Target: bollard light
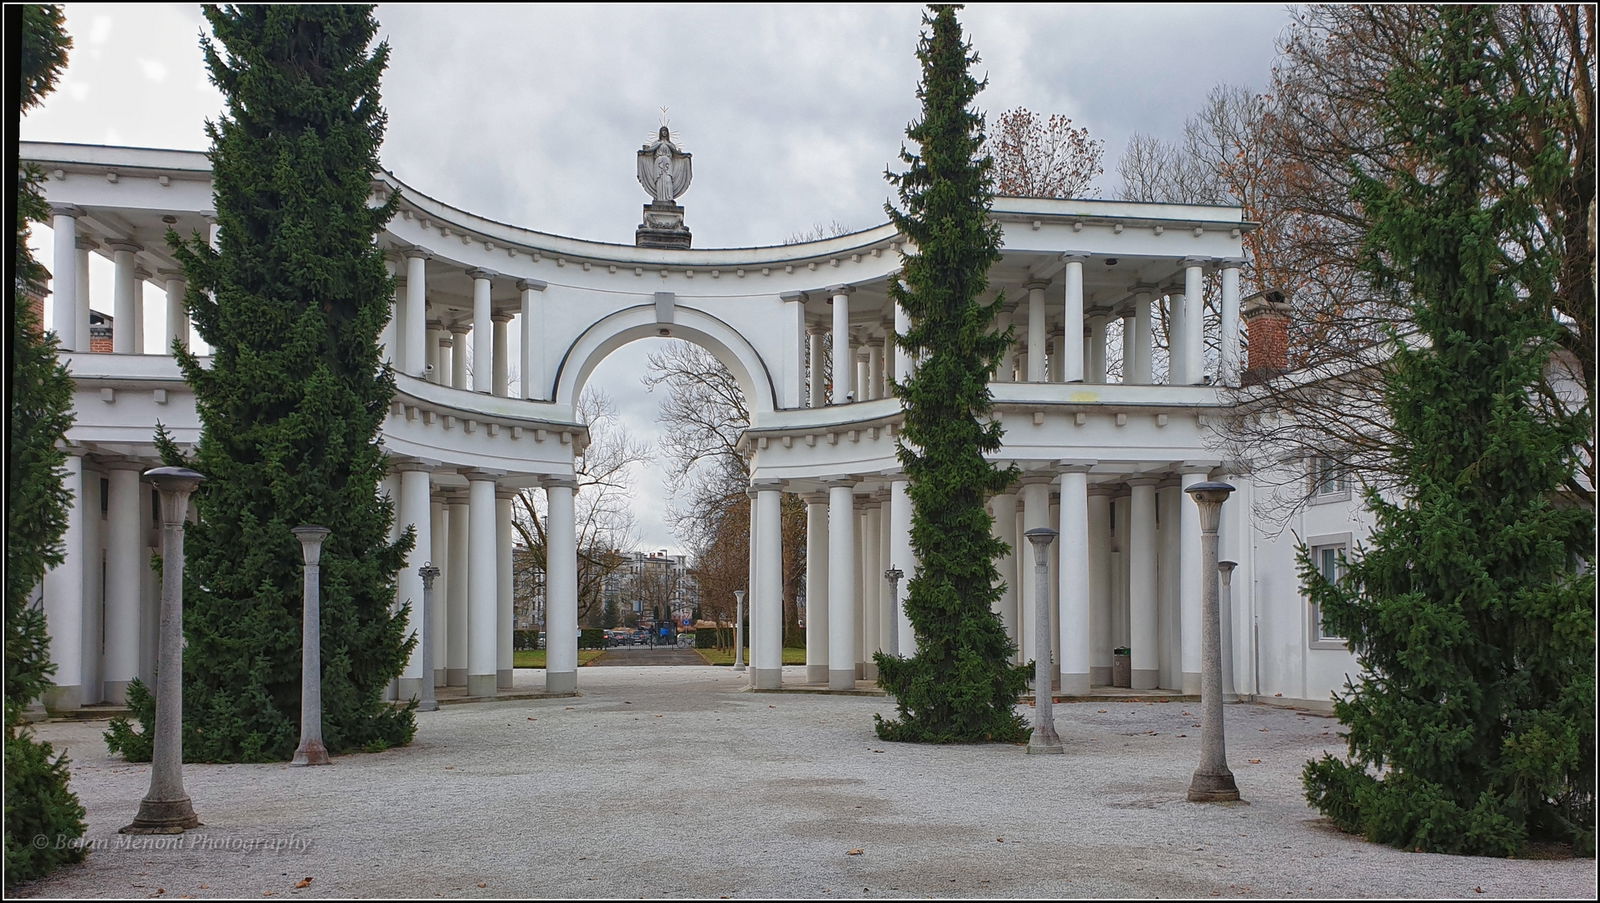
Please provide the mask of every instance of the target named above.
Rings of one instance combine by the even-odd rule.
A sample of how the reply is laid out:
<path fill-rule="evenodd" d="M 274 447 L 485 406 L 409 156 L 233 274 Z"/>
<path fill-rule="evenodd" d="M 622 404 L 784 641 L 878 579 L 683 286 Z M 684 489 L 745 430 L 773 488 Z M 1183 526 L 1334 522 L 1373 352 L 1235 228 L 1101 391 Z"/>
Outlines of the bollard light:
<path fill-rule="evenodd" d="M 425 639 L 422 643 L 421 656 L 421 666 L 422 678 L 420 682 L 417 711 L 430 712 L 438 709 L 433 671 L 433 643 L 424 630 Z M 433 583 L 442 571 L 430 561 L 419 567 L 418 572 L 423 582 L 422 610 L 418 618 L 418 624 L 428 625 L 432 604 Z"/>
<path fill-rule="evenodd" d="M 744 626 L 743 608 L 746 591 L 737 589 L 734 593 L 736 600 L 735 637 L 735 661 L 732 669 L 739 672 L 747 669 L 743 658 L 744 650 Z"/>
<path fill-rule="evenodd" d="M 1040 626 L 1035 630 L 1034 725 L 1026 750 L 1028 754 L 1063 754 L 1064 750 L 1054 725 L 1051 668 L 1051 639 L 1048 627 L 1050 621 L 1048 573 L 1049 550 L 1058 533 L 1049 527 L 1037 527 L 1024 532 L 1035 551 L 1036 607 L 1035 624 Z"/>
<path fill-rule="evenodd" d="M 884 578 L 890 583 L 890 606 L 894 628 L 888 632 L 888 636 L 884 638 L 885 654 L 892 656 L 899 656 L 898 639 L 898 623 L 901 616 L 898 597 L 898 583 L 904 576 L 904 571 L 892 565 L 884 571 Z"/>
<path fill-rule="evenodd" d="M 1202 708 L 1201 760 L 1192 777 L 1187 797 L 1191 802 L 1215 802 L 1238 801 L 1240 797 L 1234 778 L 1226 763 L 1223 708 L 1220 627 L 1218 596 L 1218 533 L 1222 506 L 1235 487 L 1223 482 L 1201 482 L 1186 489 L 1199 508 L 1202 555 L 1201 572 L 1197 576 L 1202 582 L 1202 664 L 1201 682 Z"/>
<path fill-rule="evenodd" d="M 320 557 L 322 545 L 331 531 L 321 526 L 299 526 L 290 530 L 301 542 L 304 562 L 303 587 L 301 738 L 290 765 L 297 766 L 332 765 L 322 735 L 320 644 Z"/>

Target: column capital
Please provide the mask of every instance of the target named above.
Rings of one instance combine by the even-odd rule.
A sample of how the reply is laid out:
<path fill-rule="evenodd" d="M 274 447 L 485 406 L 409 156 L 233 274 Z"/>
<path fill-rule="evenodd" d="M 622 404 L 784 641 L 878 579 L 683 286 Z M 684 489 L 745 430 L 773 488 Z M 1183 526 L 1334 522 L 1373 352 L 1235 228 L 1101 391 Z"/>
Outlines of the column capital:
<path fill-rule="evenodd" d="M 1083 459 L 1062 459 L 1057 462 L 1057 468 L 1060 473 L 1086 473 L 1090 471 L 1094 465 L 1099 462 Z"/>
<path fill-rule="evenodd" d="M 75 247 L 79 250 L 91 250 L 99 247 L 99 242 L 88 236 L 80 234 L 76 236 L 75 243 Z"/>
<path fill-rule="evenodd" d="M 570 489 L 575 491 L 578 487 L 577 480 L 573 477 L 557 476 L 546 476 L 540 478 L 540 484 L 542 488 L 547 489 L 563 488 Z"/>
<path fill-rule="evenodd" d="M 1222 462 L 1218 459 L 1201 459 L 1199 460 L 1183 460 L 1178 468 L 1183 475 L 1208 474 L 1212 470 L 1221 466 Z"/>
<path fill-rule="evenodd" d="M 1142 294 L 1148 296 L 1153 295 L 1161 289 L 1160 284 L 1153 282 L 1135 282 L 1128 285 L 1128 290 L 1135 296 Z"/>
<path fill-rule="evenodd" d="M 507 476 L 507 471 L 501 470 L 478 468 L 461 468 L 458 472 L 470 482 L 494 482 Z"/>
<path fill-rule="evenodd" d="M 750 483 L 751 489 L 758 492 L 763 491 L 782 491 L 783 481 L 779 479 L 767 478 L 760 479 L 752 479 Z"/>
<path fill-rule="evenodd" d="M 812 325 L 807 327 L 807 334 L 811 336 L 821 336 L 831 334 L 831 326 L 825 325 Z"/>
<path fill-rule="evenodd" d="M 50 213 L 54 216 L 67 216 L 75 219 L 84 215 L 83 209 L 75 205 L 62 203 L 50 205 Z"/>
<path fill-rule="evenodd" d="M 468 504 L 468 490 L 458 487 L 442 487 L 438 493 L 444 503 L 448 506 L 464 506 Z"/>
<path fill-rule="evenodd" d="M 491 313 L 491 321 L 496 324 L 508 323 L 513 319 L 514 313 L 509 311 L 501 310 L 496 310 Z"/>
<path fill-rule="evenodd" d="M 1024 282 L 1022 287 L 1029 291 L 1045 291 L 1051 284 L 1051 280 L 1036 278 Z"/>
<path fill-rule="evenodd" d="M 548 283 L 543 280 L 527 278 L 523 278 L 518 280 L 516 284 L 518 289 L 522 291 L 537 291 L 542 292 L 548 287 Z"/>
<path fill-rule="evenodd" d="M 121 239 L 117 239 L 106 242 L 106 247 L 114 252 L 118 252 L 125 251 L 133 253 L 137 253 L 143 250 L 143 246 L 129 240 Z"/>
<path fill-rule="evenodd" d="M 99 468 L 106 470 L 121 470 L 141 472 L 151 467 L 148 463 L 137 459 L 125 457 L 104 457 L 98 459 L 96 463 Z"/>
<path fill-rule="evenodd" d="M 391 459 L 390 470 L 397 473 L 415 471 L 432 472 L 438 464 L 417 459 Z"/>
<path fill-rule="evenodd" d="M 1051 485 L 1057 479 L 1056 469 L 1052 466 L 1045 469 L 1022 472 L 1015 484 L 1020 487 L 1035 485 Z"/>
<path fill-rule="evenodd" d="M 859 482 L 859 478 L 853 477 L 833 477 L 819 480 L 818 482 L 828 489 L 841 488 L 851 489 Z"/>
<path fill-rule="evenodd" d="M 159 268 L 155 273 L 165 280 L 187 280 L 186 272 L 182 269 Z"/>
<path fill-rule="evenodd" d="M 405 258 L 419 258 L 425 260 L 431 259 L 435 256 L 432 251 L 423 247 L 415 245 L 403 251 Z"/>
<path fill-rule="evenodd" d="M 476 281 L 477 280 L 491 281 L 500 275 L 491 271 L 480 268 L 474 268 L 466 271 L 466 275 Z"/>
<path fill-rule="evenodd" d="M 1217 259 L 1217 266 L 1222 269 L 1235 269 L 1242 268 L 1247 262 L 1244 258 L 1230 257 L 1226 257 Z"/>
<path fill-rule="evenodd" d="M 781 301 L 789 302 L 798 301 L 803 303 L 809 301 L 810 297 L 809 293 L 805 291 L 789 291 L 780 293 L 779 297 Z"/>
<path fill-rule="evenodd" d="M 508 501 L 513 500 L 520 494 L 518 489 L 496 485 L 495 498 L 499 501 Z"/>
<path fill-rule="evenodd" d="M 470 333 L 472 328 L 470 323 L 463 321 L 455 321 L 446 325 L 446 329 L 453 335 L 465 335 Z"/>
<path fill-rule="evenodd" d="M 814 491 L 799 494 L 804 503 L 808 505 L 825 505 L 828 501 L 828 495 L 826 491 Z"/>
<path fill-rule="evenodd" d="M 842 295 L 846 296 L 855 292 L 856 288 L 850 285 L 836 285 L 825 289 L 829 295 L 837 297 Z"/>
<path fill-rule="evenodd" d="M 1060 255 L 1060 260 L 1068 264 L 1076 262 L 1081 264 L 1089 259 L 1093 255 L 1089 252 L 1080 250 L 1063 251 Z"/>
<path fill-rule="evenodd" d="M 1182 259 L 1181 263 L 1185 268 L 1204 267 L 1211 265 L 1213 262 L 1213 258 L 1193 256 L 1187 256 Z"/>

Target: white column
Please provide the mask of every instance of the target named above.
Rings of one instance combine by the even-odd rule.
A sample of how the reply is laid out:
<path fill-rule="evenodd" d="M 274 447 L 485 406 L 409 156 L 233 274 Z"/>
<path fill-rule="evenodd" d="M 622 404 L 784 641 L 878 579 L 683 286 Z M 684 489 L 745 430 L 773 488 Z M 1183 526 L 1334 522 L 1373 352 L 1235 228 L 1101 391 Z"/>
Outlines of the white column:
<path fill-rule="evenodd" d="M 852 343 L 852 354 L 856 364 L 856 369 L 854 385 L 856 400 L 861 401 L 870 400 L 870 370 L 868 364 L 868 357 L 864 347 L 865 341 L 858 337 Z"/>
<path fill-rule="evenodd" d="M 756 499 L 757 556 L 760 562 L 752 610 L 760 609 L 761 615 L 756 625 L 751 650 L 752 685 L 758 689 L 776 689 L 781 686 L 782 666 L 782 638 L 783 616 L 780 488 L 777 482 L 760 481 L 755 484 Z"/>
<path fill-rule="evenodd" d="M 497 686 L 503 689 L 512 688 L 514 661 L 513 634 L 514 625 L 513 528 L 512 523 L 514 490 L 496 490 L 495 503 L 497 578 L 497 617 L 496 621 L 497 653 Z"/>
<path fill-rule="evenodd" d="M 108 467 L 105 627 L 105 685 L 107 700 L 119 704 L 126 703 L 126 686 L 137 676 L 139 660 L 139 620 L 143 554 L 142 527 L 148 516 L 148 490 L 140 483 L 140 467 L 137 462 L 119 462 Z"/>
<path fill-rule="evenodd" d="M 490 316 L 493 324 L 492 381 L 492 391 L 495 396 L 504 397 L 509 396 L 508 325 L 512 317 L 510 313 L 497 312 Z"/>
<path fill-rule="evenodd" d="M 85 518 L 90 512 L 84 510 L 84 475 L 82 454 L 69 451 L 64 460 L 63 489 L 69 494 L 67 526 L 62 538 L 64 558 L 61 564 L 47 572 L 44 579 L 44 607 L 49 635 L 50 657 L 57 667 L 52 679 L 54 685 L 44 693 L 44 703 L 51 711 L 81 708 L 83 701 L 83 637 L 85 598 L 85 570 L 90 561 L 84 546 Z"/>
<path fill-rule="evenodd" d="M 174 341 L 186 350 L 190 348 L 190 325 L 185 303 L 186 289 L 185 275 L 182 271 L 163 270 L 160 275 L 163 279 L 166 298 L 166 341 L 162 348 L 162 353 L 171 353 Z"/>
<path fill-rule="evenodd" d="M 857 564 L 855 540 L 853 495 L 850 484 L 841 482 L 829 485 L 828 544 L 829 569 L 828 574 L 829 617 L 828 686 L 834 690 L 855 688 L 856 628 L 860 610 L 855 592 Z"/>
<path fill-rule="evenodd" d="M 458 322 L 450 326 L 451 340 L 451 378 L 448 384 L 454 388 L 468 390 L 473 388 L 473 377 L 468 370 L 468 357 L 469 337 L 473 332 L 465 322 Z"/>
<path fill-rule="evenodd" d="M 92 347 L 92 335 L 90 331 L 90 296 L 91 292 L 90 261 L 90 251 L 99 245 L 86 236 L 79 235 L 75 241 L 77 274 L 76 285 L 76 323 L 78 350 L 90 351 Z"/>
<path fill-rule="evenodd" d="M 1114 595 L 1111 562 L 1113 556 L 1110 528 L 1110 495 L 1094 494 L 1087 498 L 1089 622 L 1089 677 L 1091 686 L 1110 686 L 1111 682 L 1112 648 L 1112 599 Z"/>
<path fill-rule="evenodd" d="M 1083 265 L 1089 255 L 1083 252 L 1068 252 L 1062 255 L 1066 265 L 1063 276 L 1065 285 L 1064 328 L 1067 340 L 1064 350 L 1065 382 L 1083 382 L 1085 370 L 1081 338 L 1084 327 L 1084 306 Z"/>
<path fill-rule="evenodd" d="M 823 407 L 826 397 L 825 372 L 823 368 L 824 338 L 826 331 L 820 327 L 813 327 L 808 330 L 809 342 L 809 359 L 808 366 L 809 388 L 809 406 L 813 408 Z"/>
<path fill-rule="evenodd" d="M 418 378 L 427 378 L 426 365 L 431 357 L 436 359 L 436 351 L 432 355 L 425 346 L 427 342 L 426 283 L 426 262 L 433 255 L 423 248 L 413 248 L 406 251 L 405 310 L 403 321 L 404 335 L 401 341 L 402 349 L 398 357 L 399 367 L 402 371 Z"/>
<path fill-rule="evenodd" d="M 542 330 L 542 294 L 549 284 L 540 280 L 522 279 L 516 284 L 521 292 L 521 347 L 522 371 L 520 375 L 521 387 L 521 397 L 529 399 L 545 399 L 549 397 L 545 380 L 546 352 Z"/>
<path fill-rule="evenodd" d="M 1130 342 L 1135 332 L 1135 314 L 1132 308 L 1128 308 L 1119 315 L 1122 322 L 1121 335 L 1121 372 L 1120 381 L 1125 384 L 1132 382 L 1131 376 L 1133 360 Z"/>
<path fill-rule="evenodd" d="M 445 353 L 449 339 L 448 334 L 431 322 L 426 331 L 426 353 L 427 359 L 422 377 L 435 384 L 444 384 L 443 374 L 448 363 L 448 359 Z"/>
<path fill-rule="evenodd" d="M 488 393 L 493 389 L 493 345 L 494 329 L 491 304 L 492 274 L 482 269 L 474 269 L 467 272 L 473 283 L 472 352 L 473 356 L 471 385 L 472 391 Z"/>
<path fill-rule="evenodd" d="M 911 352 L 899 346 L 897 340 L 896 345 L 894 372 L 896 381 L 903 383 L 909 381 L 914 371 L 915 363 Z M 894 306 L 894 328 L 898 335 L 904 335 L 910 330 L 911 326 L 909 315 L 897 302 Z"/>
<path fill-rule="evenodd" d="M 994 535 L 1009 547 L 1007 551 L 996 559 L 996 566 L 1005 588 L 995 604 L 995 611 L 1001 620 L 1007 636 L 1014 643 L 1018 642 L 1018 606 L 1021 579 L 1018 573 L 1018 538 L 1016 528 L 1016 493 L 1006 492 L 993 495 Z M 1031 551 L 1024 554 L 1031 557 Z"/>
<path fill-rule="evenodd" d="M 546 481 L 547 500 L 546 645 L 547 653 L 546 692 L 576 692 L 578 610 L 577 589 L 577 555 L 574 500 L 575 481 L 567 479 Z"/>
<path fill-rule="evenodd" d="M 1087 695 L 1090 687 L 1090 628 L 1089 527 L 1087 485 L 1087 465 L 1072 465 L 1060 475 L 1061 509 L 1061 535 L 1058 572 L 1060 584 L 1059 641 L 1061 651 L 1060 686 L 1062 694 Z"/>
<path fill-rule="evenodd" d="M 869 338 L 867 347 L 868 359 L 867 363 L 868 371 L 868 379 L 865 387 L 868 398 L 875 399 L 883 397 L 884 384 L 883 375 L 883 349 L 882 340 L 873 341 Z"/>
<path fill-rule="evenodd" d="M 1050 527 L 1049 497 L 1050 493 L 1050 478 L 1043 474 L 1034 474 L 1023 478 L 1021 497 L 1023 501 L 1023 531 L 1040 527 Z M 1035 625 L 1037 606 L 1035 581 L 1031 579 L 1019 579 L 1019 628 L 1022 640 L 1019 646 L 1019 661 L 1025 662 L 1033 657 L 1035 645 Z M 1019 574 L 1032 573 L 1028 569 L 1019 567 Z M 1048 630 L 1050 625 L 1042 625 L 1042 629 Z"/>
<path fill-rule="evenodd" d="M 903 475 L 897 475 L 890 481 L 890 509 L 889 528 L 891 565 L 900 569 L 904 575 L 899 587 L 898 608 L 894 613 L 897 632 L 898 652 L 902 657 L 910 657 L 916 653 L 915 631 L 904 611 L 910 579 L 915 575 L 918 567 L 911 541 L 911 525 L 912 513 L 907 480 Z"/>
<path fill-rule="evenodd" d="M 1086 376 L 1086 382 L 1093 384 L 1106 384 L 1106 364 L 1107 360 L 1106 347 L 1107 316 L 1102 313 L 1089 318 L 1088 354 Z"/>
<path fill-rule="evenodd" d="M 136 321 L 142 317 L 138 279 L 135 272 L 135 255 L 141 248 L 136 244 L 118 241 L 107 244 L 113 250 L 114 270 L 114 315 L 113 352 L 120 354 L 134 354 L 143 352 L 137 343 L 138 333 Z"/>
<path fill-rule="evenodd" d="M 1238 386 L 1240 369 L 1240 269 L 1244 263 L 1242 259 L 1228 258 L 1221 261 L 1221 304 L 1219 333 L 1220 341 L 1220 378 L 1216 381 L 1223 385 Z"/>
<path fill-rule="evenodd" d="M 882 617 L 881 610 L 886 591 L 882 574 L 884 568 L 881 563 L 882 512 L 877 503 L 869 498 L 865 505 L 860 543 L 863 572 L 863 590 L 862 597 L 863 613 L 864 680 L 875 681 L 879 672 L 873 655 L 882 649 Z"/>
<path fill-rule="evenodd" d="M 1130 340 L 1125 337 L 1125 360 L 1131 350 L 1133 364 L 1130 382 L 1141 385 L 1153 384 L 1153 356 L 1152 309 L 1151 305 L 1153 286 L 1137 286 L 1134 298 L 1134 326 Z"/>
<path fill-rule="evenodd" d="M 468 472 L 469 529 L 468 618 L 468 670 L 467 683 L 469 696 L 495 696 L 498 684 L 498 645 L 497 634 L 499 605 L 495 487 L 494 475 L 481 472 Z"/>
<path fill-rule="evenodd" d="M 85 518 L 82 545 L 85 554 L 83 597 L 82 665 L 82 700 L 85 705 L 106 701 L 105 690 L 106 639 L 105 582 L 101 565 L 101 550 L 105 543 L 106 527 L 99 515 L 105 498 L 101 488 L 102 473 L 88 468 L 87 460 L 82 482 L 83 492 L 83 509 L 89 515 Z M 139 607 L 140 618 L 145 614 L 143 592 L 148 582 L 146 578 L 150 548 L 141 548 L 138 558 L 137 578 L 134 598 Z M 142 653 L 141 633 L 131 642 Z M 139 544 L 144 547 L 144 538 L 141 534 Z"/>
<path fill-rule="evenodd" d="M 1158 619 L 1156 569 L 1157 556 L 1155 511 L 1156 505 L 1155 478 L 1136 478 L 1129 481 L 1130 489 L 1129 539 L 1125 557 L 1129 564 L 1128 577 L 1131 683 L 1133 689 L 1153 689 L 1159 684 Z"/>
<path fill-rule="evenodd" d="M 1203 267 L 1208 261 L 1202 258 L 1185 258 L 1185 292 L 1183 298 L 1182 340 L 1184 349 L 1184 364 L 1182 385 L 1194 385 L 1202 382 L 1204 363 L 1204 347 L 1203 343 L 1204 325 Z"/>
<path fill-rule="evenodd" d="M 843 404 L 853 394 L 853 359 L 850 345 L 849 324 L 849 296 L 855 289 L 849 286 L 837 286 L 831 289 L 833 305 L 832 320 L 832 404 Z"/>
<path fill-rule="evenodd" d="M 806 614 L 807 684 L 822 684 L 828 681 L 829 653 L 829 582 L 827 496 L 824 492 L 805 496 L 807 505 Z M 813 332 L 813 352 L 821 345 Z"/>
<path fill-rule="evenodd" d="M 1027 326 L 1027 382 L 1046 382 L 1046 356 L 1045 347 L 1047 339 L 1045 317 L 1045 303 L 1044 292 L 1049 283 L 1042 281 L 1030 281 L 1023 286 L 1029 291 Z"/>
<path fill-rule="evenodd" d="M 447 685 L 452 686 L 467 686 L 469 655 L 470 556 L 470 525 L 467 493 L 461 490 L 454 490 L 446 495 L 446 505 L 449 525 L 447 559 L 443 567 L 443 576 L 448 586 Z"/>
<path fill-rule="evenodd" d="M 78 311 L 78 269 L 75 257 L 77 241 L 77 218 L 84 211 L 72 205 L 53 205 L 51 209 L 53 236 L 53 259 L 51 288 L 53 329 L 63 351 L 88 351 L 90 338 L 85 330 L 80 334 Z"/>
<path fill-rule="evenodd" d="M 1048 363 L 1049 381 L 1056 383 L 1065 382 L 1065 354 L 1061 351 L 1065 346 L 1066 337 L 1064 333 L 1053 332 L 1049 348 L 1049 359 Z"/>
<path fill-rule="evenodd" d="M 446 568 L 449 556 L 449 524 L 443 492 L 430 495 L 430 560 L 441 572 L 434 582 L 433 607 L 429 614 L 428 635 L 432 645 L 433 679 L 437 688 L 448 685 L 448 674 L 449 588 Z M 421 585 L 419 577 L 418 593 Z"/>
<path fill-rule="evenodd" d="M 1012 382 L 1015 363 L 1015 341 L 1001 354 L 995 370 L 991 377 L 991 381 L 998 382 Z M 996 315 L 994 331 L 996 335 L 1002 335 L 1012 326 L 1012 316 L 1010 312 L 1003 310 Z"/>
<path fill-rule="evenodd" d="M 424 644 L 433 640 L 432 626 L 422 620 L 423 597 L 422 582 L 418 569 L 432 559 L 432 521 L 430 509 L 430 476 L 425 466 L 414 463 L 402 463 L 397 466 L 400 478 L 397 518 L 402 530 L 409 526 L 415 531 L 415 543 L 397 577 L 397 602 L 410 605 L 408 621 L 404 629 L 406 635 L 415 633 L 418 641 L 400 679 L 397 696 L 401 701 L 422 696 L 422 665 Z M 437 587 L 433 596 L 437 605 Z"/>
<path fill-rule="evenodd" d="M 1182 688 L 1185 693 L 1200 693 L 1202 612 L 1201 553 L 1199 510 L 1188 495 L 1182 495 L 1180 499 L 1180 547 L 1178 577 L 1179 586 Z M 1207 471 L 1201 470 L 1181 473 L 1181 488 L 1184 490 L 1207 479 Z"/>

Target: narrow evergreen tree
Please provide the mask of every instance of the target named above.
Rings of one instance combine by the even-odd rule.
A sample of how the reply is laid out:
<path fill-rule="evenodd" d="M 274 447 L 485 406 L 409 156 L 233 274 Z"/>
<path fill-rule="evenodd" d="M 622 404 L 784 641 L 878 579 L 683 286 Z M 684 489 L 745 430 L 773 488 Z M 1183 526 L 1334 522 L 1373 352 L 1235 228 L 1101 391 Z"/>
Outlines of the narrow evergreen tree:
<path fill-rule="evenodd" d="M 968 108 L 982 86 L 967 71 L 979 59 L 964 41 L 954 5 L 943 5 L 923 20 L 931 28 L 920 40 L 922 119 L 906 131 L 921 153 L 901 149 L 908 171 L 887 176 L 897 187 L 906 212 L 885 205 L 894 224 L 917 248 L 903 259 L 903 288 L 891 280 L 891 296 L 909 313 L 910 330 L 896 339 L 899 348 L 925 355 L 909 383 L 893 387 L 906 408 L 903 438 L 896 450 L 907 473 L 912 510 L 912 543 L 920 567 L 907 586 L 906 613 L 915 630 L 918 651 L 911 659 L 877 654 L 881 686 L 896 698 L 899 718 L 891 722 L 875 716 L 878 735 L 889 740 L 942 743 L 1026 740 L 1028 730 L 1013 706 L 1026 685 L 1026 670 L 1010 663 L 1014 649 L 992 607 L 1001 590 L 994 560 L 1006 546 L 993 536 L 986 500 L 1014 480 L 1014 470 L 998 470 L 982 456 L 1001 447 L 1001 425 L 979 421 L 990 409 L 988 377 L 1011 338 L 990 328 L 1003 299 L 981 304 L 988 267 L 999 259 L 1000 230 L 987 213 L 992 199 L 991 160 L 983 152 L 983 117 Z"/>
<path fill-rule="evenodd" d="M 44 175 L 31 165 L 19 171 L 9 386 L 10 418 L 7 461 L 8 531 L 6 558 L 5 647 L 5 884 L 36 878 L 60 864 L 83 859 L 84 809 L 68 787 L 67 758 L 55 755 L 50 744 L 35 740 L 24 716 L 26 708 L 47 690 L 53 672 L 45 614 L 29 600 L 48 568 L 63 562 L 63 541 L 71 497 L 63 482 L 65 453 L 58 447 L 72 421 L 72 382 L 56 354 L 56 337 L 43 333 L 26 293 L 43 291 L 46 273 L 27 248 L 32 222 L 43 222 L 49 213 L 38 187 Z M 19 29 L 21 84 L 18 114 L 39 104 L 53 88 L 71 46 L 59 6 L 24 6 L 7 10 L 8 29 Z"/>
<path fill-rule="evenodd" d="M 1485 51 L 1493 13 L 1488 7 L 1447 7 L 1412 64 L 1391 73 L 1381 123 L 1388 146 L 1410 148 L 1416 174 L 1358 175 L 1358 200 L 1373 212 L 1366 264 L 1379 283 L 1409 295 L 1418 345 L 1399 339 L 1385 387 L 1403 490 L 1393 501 L 1368 493 L 1378 524 L 1365 549 L 1334 584 L 1322 579 L 1302 552 L 1301 573 L 1332 632 L 1346 636 L 1363 669 L 1334 707 L 1348 731 L 1349 759 L 1325 756 L 1304 769 L 1308 799 L 1342 828 L 1405 849 L 1512 856 L 1534 840 L 1568 841 L 1592 856 L 1594 837 L 1594 581 L 1592 571 L 1575 566 L 1593 539 L 1593 513 L 1560 500 L 1559 490 L 1575 466 L 1574 447 L 1590 426 L 1576 416 L 1542 412 L 1531 403 L 1543 369 L 1552 363 L 1558 324 L 1548 303 L 1558 260 L 1512 254 L 1510 236 L 1535 227 L 1531 194 L 1569 162 L 1549 154 L 1508 193 L 1485 190 L 1503 152 L 1484 136 L 1518 134 L 1502 126 L 1542 93 L 1520 90 L 1507 79 L 1509 61 Z"/>
<path fill-rule="evenodd" d="M 394 287 L 374 238 L 395 211 L 395 198 L 375 207 L 369 201 L 385 119 L 379 104 L 379 80 L 389 52 L 386 43 L 369 50 L 377 29 L 371 6 L 206 6 L 217 44 L 201 41 L 212 79 L 227 99 L 228 114 L 209 128 L 220 250 L 214 252 L 200 235 L 175 245 L 189 278 L 188 306 L 197 330 L 213 349 L 211 366 L 175 348 L 186 378 L 194 388 L 204 430 L 192 465 L 209 479 L 195 495 L 200 520 L 188 528 L 185 600 L 185 755 L 196 761 L 257 761 L 289 758 L 298 742 L 303 556 L 291 528 L 310 523 L 332 530 L 321 555 L 323 738 L 333 753 L 407 743 L 415 730 L 412 711 L 384 704 L 381 691 L 399 674 L 415 640 L 404 636 L 405 613 L 390 612 L 397 572 L 414 535 L 388 542 L 393 504 L 376 496 L 386 463 L 377 436 L 395 387 L 377 347 Z M 145 735 L 114 728 L 107 740 L 133 758 L 145 755 L 153 710 L 142 687 L 137 694 Z"/>

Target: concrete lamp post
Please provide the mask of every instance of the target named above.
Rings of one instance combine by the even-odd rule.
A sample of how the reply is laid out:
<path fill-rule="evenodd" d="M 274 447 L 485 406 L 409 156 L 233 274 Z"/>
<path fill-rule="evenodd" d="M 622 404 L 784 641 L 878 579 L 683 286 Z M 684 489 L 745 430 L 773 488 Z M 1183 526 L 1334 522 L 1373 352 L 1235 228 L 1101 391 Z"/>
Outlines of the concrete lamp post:
<path fill-rule="evenodd" d="M 1221 636 L 1218 597 L 1218 532 L 1223 504 L 1234 488 L 1231 484 L 1209 481 L 1196 484 L 1186 489 L 1198 506 L 1201 531 L 1202 564 L 1199 578 L 1202 582 L 1202 661 L 1201 684 L 1202 708 L 1201 761 L 1192 778 L 1187 797 L 1190 802 L 1215 802 L 1238 801 L 1240 797 L 1234 778 L 1226 763 L 1222 687 Z"/>
<path fill-rule="evenodd" d="M 1051 663 L 1051 637 L 1048 629 L 1035 629 L 1034 726 L 1026 750 L 1028 754 L 1063 754 L 1064 750 L 1054 725 L 1050 667 Z M 1049 527 L 1036 527 L 1025 532 L 1026 538 L 1033 544 L 1036 560 L 1035 572 L 1036 588 L 1036 624 L 1046 625 L 1050 624 L 1048 572 L 1049 550 L 1058 533 Z"/>
<path fill-rule="evenodd" d="M 303 627 L 301 739 L 290 764 L 296 766 L 331 765 L 331 760 L 323 743 L 322 725 L 320 647 L 320 556 L 323 543 L 331 531 L 321 526 L 300 526 L 291 529 L 302 544 L 304 564 L 303 597 Z"/>
<path fill-rule="evenodd" d="M 734 641 L 735 649 L 735 661 L 733 667 L 734 671 L 745 671 L 746 667 L 743 656 L 744 650 L 743 607 L 746 591 L 737 589 L 734 593 L 736 600 L 735 637 Z"/>
<path fill-rule="evenodd" d="M 898 586 L 899 582 L 904 576 L 904 571 L 892 565 L 884 571 L 884 578 L 890 583 L 890 610 L 895 623 L 895 629 L 890 630 L 884 639 L 885 653 L 891 656 L 899 656 L 898 639 L 898 621 L 899 615 Z"/>
<path fill-rule="evenodd" d="M 184 525 L 190 495 L 206 477 L 192 470 L 179 467 L 158 467 L 143 473 L 159 492 L 162 528 L 162 590 L 159 619 L 159 668 L 156 683 L 156 719 L 150 785 L 132 824 L 120 829 L 125 834 L 178 834 L 201 825 L 182 783 L 183 651 L 182 602 L 184 562 Z"/>
<path fill-rule="evenodd" d="M 426 712 L 436 711 L 438 707 L 433 676 L 433 643 L 424 630 L 425 639 L 421 644 L 421 668 L 420 695 L 418 701 L 417 711 Z M 418 572 L 423 582 L 422 606 L 418 618 L 418 624 L 428 625 L 432 606 L 433 583 L 442 571 L 430 561 L 419 567 Z"/>
<path fill-rule="evenodd" d="M 1218 571 L 1220 578 L 1219 617 L 1219 630 L 1221 638 L 1221 668 L 1222 678 L 1221 695 L 1224 703 L 1237 703 L 1238 699 L 1234 681 L 1233 642 L 1232 626 L 1233 620 L 1233 599 L 1231 589 L 1231 576 L 1238 563 L 1230 560 L 1218 561 Z"/>

